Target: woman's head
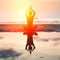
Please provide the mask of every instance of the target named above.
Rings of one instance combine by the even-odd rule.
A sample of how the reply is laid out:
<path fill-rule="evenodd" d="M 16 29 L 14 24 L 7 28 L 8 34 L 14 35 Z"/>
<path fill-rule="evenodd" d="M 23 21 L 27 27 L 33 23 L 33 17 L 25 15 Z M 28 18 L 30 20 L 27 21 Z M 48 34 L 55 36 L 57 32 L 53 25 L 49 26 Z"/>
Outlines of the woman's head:
<path fill-rule="evenodd" d="M 28 49 L 31 50 L 32 50 L 32 46 L 30 44 Z"/>

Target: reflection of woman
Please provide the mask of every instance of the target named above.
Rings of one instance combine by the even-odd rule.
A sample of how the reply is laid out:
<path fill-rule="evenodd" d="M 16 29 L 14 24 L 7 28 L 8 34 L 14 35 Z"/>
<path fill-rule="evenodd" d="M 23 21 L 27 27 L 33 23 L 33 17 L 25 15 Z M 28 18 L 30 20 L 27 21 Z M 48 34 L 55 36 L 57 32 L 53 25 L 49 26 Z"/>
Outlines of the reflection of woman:
<path fill-rule="evenodd" d="M 28 34 L 27 37 L 27 43 L 25 49 L 28 51 L 30 51 L 30 55 L 31 53 L 35 48 L 35 46 L 33 42 L 33 35 L 32 34 Z"/>
<path fill-rule="evenodd" d="M 29 9 L 29 10 L 26 11 L 26 16 L 28 25 L 29 24 L 33 24 L 33 19 L 35 15 L 35 11 L 31 8 L 31 5 Z"/>
<path fill-rule="evenodd" d="M 33 40 L 33 35 L 39 35 L 34 31 L 35 27 L 34 30 L 32 26 L 28 26 L 26 32 L 22 33 L 25 35 L 26 33 L 27 37 L 27 43 L 25 49 L 30 52 L 31 55 L 31 53 L 35 48 L 35 46 Z"/>

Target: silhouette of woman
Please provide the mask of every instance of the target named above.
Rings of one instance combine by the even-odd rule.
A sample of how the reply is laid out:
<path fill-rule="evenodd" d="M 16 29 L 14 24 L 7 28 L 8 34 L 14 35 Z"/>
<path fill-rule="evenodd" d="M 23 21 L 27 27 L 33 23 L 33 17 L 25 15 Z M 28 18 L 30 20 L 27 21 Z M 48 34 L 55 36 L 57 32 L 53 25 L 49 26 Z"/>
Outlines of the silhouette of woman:
<path fill-rule="evenodd" d="M 35 15 L 35 11 L 33 10 L 31 6 L 30 7 L 26 12 L 27 24 L 29 25 L 33 24 L 33 20 Z"/>
<path fill-rule="evenodd" d="M 35 11 L 33 10 L 31 6 L 30 6 L 29 10 L 26 11 L 27 24 L 26 32 L 23 33 L 26 34 L 27 34 L 27 43 L 25 49 L 30 52 L 30 55 L 35 48 L 35 46 L 33 42 L 33 35 L 35 34 L 36 35 L 38 34 L 36 32 L 34 33 L 35 28 L 33 26 L 33 19 L 35 15 Z"/>
<path fill-rule="evenodd" d="M 30 52 L 31 55 L 32 52 L 35 48 L 35 46 L 33 42 L 33 34 L 28 34 L 27 37 L 27 43 L 25 49 Z"/>

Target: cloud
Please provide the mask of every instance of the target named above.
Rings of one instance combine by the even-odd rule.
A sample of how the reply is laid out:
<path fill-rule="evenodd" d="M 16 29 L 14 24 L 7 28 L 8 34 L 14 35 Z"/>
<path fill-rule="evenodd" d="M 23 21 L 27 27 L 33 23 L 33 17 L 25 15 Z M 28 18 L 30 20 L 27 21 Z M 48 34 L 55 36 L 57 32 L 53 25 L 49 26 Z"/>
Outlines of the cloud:
<path fill-rule="evenodd" d="M 60 44 L 60 37 L 56 37 L 55 39 L 55 37 L 51 38 L 44 38 L 34 37 L 34 39 L 38 42 L 45 42 L 49 43 L 51 40 L 51 43 L 54 45 L 52 46 L 56 46 Z"/>
<path fill-rule="evenodd" d="M 5 37 L 0 36 L 0 40 L 4 38 Z"/>
<path fill-rule="evenodd" d="M 45 41 L 45 42 L 50 40 L 53 41 L 59 41 L 60 39 L 60 37 L 56 37 L 55 39 L 55 37 L 51 38 L 41 38 L 38 36 L 33 38 L 37 40 L 35 41 L 39 40 L 37 41 Z"/>
<path fill-rule="evenodd" d="M 17 58 L 23 54 L 24 53 L 19 53 L 16 51 L 12 49 L 1 49 L 0 52 L 0 58 L 4 58 L 5 59 L 11 57 L 13 58 L 11 59 L 13 59 Z"/>
<path fill-rule="evenodd" d="M 53 41 L 59 41 L 60 39 L 60 38 L 52 38 Z"/>

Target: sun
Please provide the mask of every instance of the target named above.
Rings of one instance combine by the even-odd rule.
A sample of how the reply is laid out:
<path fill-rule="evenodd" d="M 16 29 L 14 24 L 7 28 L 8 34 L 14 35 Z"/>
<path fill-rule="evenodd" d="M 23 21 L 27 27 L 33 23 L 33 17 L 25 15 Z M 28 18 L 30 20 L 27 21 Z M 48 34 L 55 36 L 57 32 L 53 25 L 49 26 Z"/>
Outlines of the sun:
<path fill-rule="evenodd" d="M 25 17 L 26 10 L 25 9 L 21 9 L 20 11 L 21 17 Z"/>
<path fill-rule="evenodd" d="M 26 22 L 26 12 L 28 8 L 27 1 L 25 0 L 20 0 L 22 1 L 18 0 L 18 4 L 16 5 L 15 6 L 15 7 L 14 20 L 12 21 L 17 22 L 23 22 L 21 21 Z"/>
<path fill-rule="evenodd" d="M 17 10 L 17 14 L 15 18 L 17 19 L 13 20 L 17 23 L 22 22 L 26 22 L 26 16 L 25 12 L 26 14 L 26 9 L 24 8 L 20 8 L 22 9 Z"/>

